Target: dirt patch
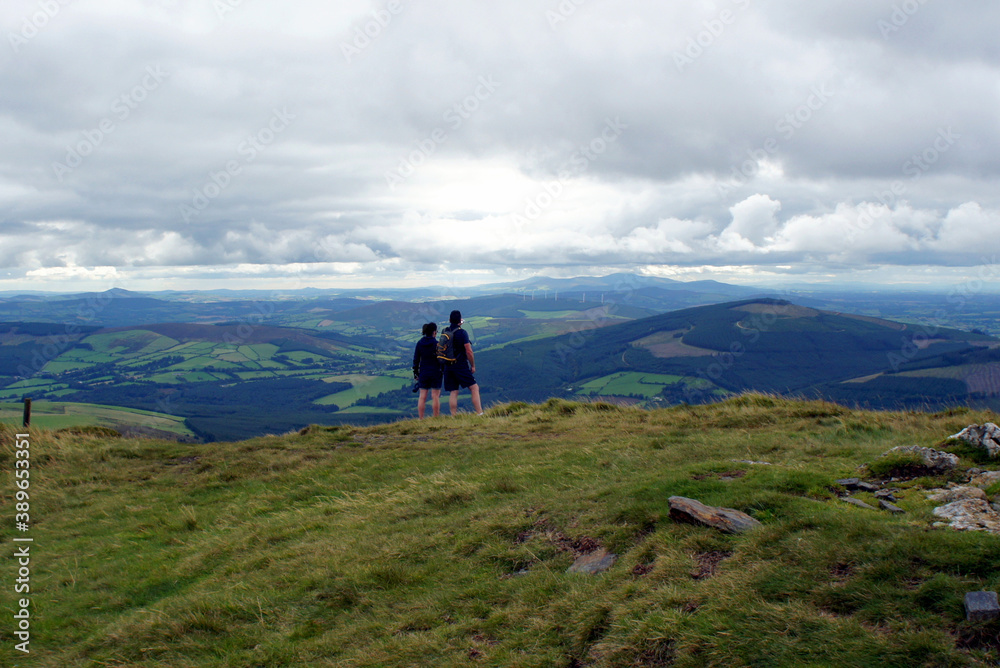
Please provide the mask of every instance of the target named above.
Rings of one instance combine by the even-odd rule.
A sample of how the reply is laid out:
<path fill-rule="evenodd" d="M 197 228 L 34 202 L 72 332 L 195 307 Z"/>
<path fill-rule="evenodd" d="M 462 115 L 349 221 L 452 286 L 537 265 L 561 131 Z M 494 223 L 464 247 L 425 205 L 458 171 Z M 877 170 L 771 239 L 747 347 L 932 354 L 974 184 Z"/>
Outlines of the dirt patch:
<path fill-rule="evenodd" d="M 852 577 L 855 571 L 853 565 L 846 563 L 838 563 L 830 567 L 829 571 L 832 579 L 835 584 L 843 584 Z"/>
<path fill-rule="evenodd" d="M 988 652 L 993 660 L 1000 658 L 1000 622 L 993 621 L 988 623 L 970 624 L 958 630 L 956 645 L 959 649 Z"/>
<path fill-rule="evenodd" d="M 746 470 L 731 470 L 733 471 L 718 472 L 714 472 L 703 474 L 692 475 L 692 479 L 700 481 L 710 479 L 730 480 L 740 478 L 746 475 Z"/>
<path fill-rule="evenodd" d="M 541 538 L 553 544 L 559 551 L 572 553 L 575 557 L 591 553 L 602 548 L 602 543 L 596 539 L 585 535 L 574 538 L 569 536 L 559 529 L 544 519 L 538 519 L 531 530 L 522 532 L 516 537 L 516 543 L 521 544 L 535 538 Z"/>
<path fill-rule="evenodd" d="M 713 551 L 694 554 L 698 567 L 691 571 L 691 577 L 696 580 L 706 579 L 715 575 L 719 564 L 726 559 L 732 556 L 732 552 L 728 551 Z"/>
<path fill-rule="evenodd" d="M 644 564 L 638 564 L 631 569 L 631 574 L 635 577 L 641 577 L 646 575 L 650 573 L 654 568 L 654 563 L 646 563 Z"/>
<path fill-rule="evenodd" d="M 185 456 L 179 457 L 164 462 L 164 465 L 169 466 L 175 466 L 190 465 L 197 462 L 202 458 L 199 456 Z"/>

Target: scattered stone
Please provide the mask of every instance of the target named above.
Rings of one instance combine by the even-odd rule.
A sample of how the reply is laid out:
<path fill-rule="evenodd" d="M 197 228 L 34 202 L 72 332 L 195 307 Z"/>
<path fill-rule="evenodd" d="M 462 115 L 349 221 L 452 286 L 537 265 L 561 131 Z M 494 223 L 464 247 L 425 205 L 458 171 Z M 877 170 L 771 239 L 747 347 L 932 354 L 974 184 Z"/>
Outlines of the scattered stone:
<path fill-rule="evenodd" d="M 957 530 L 984 531 L 1000 534 L 1000 513 L 993 509 L 987 501 L 980 499 L 961 499 L 933 509 L 933 514 L 949 521 L 946 523 L 935 523 L 935 526 L 948 526 Z"/>
<path fill-rule="evenodd" d="M 961 500 L 988 500 L 986 493 L 981 489 L 977 487 L 965 486 L 950 486 L 949 488 L 943 489 L 934 489 L 926 492 L 928 500 L 938 503 L 949 503 Z"/>
<path fill-rule="evenodd" d="M 771 463 L 762 461 L 744 460 L 730 460 L 735 463 L 740 463 L 752 465 L 768 465 L 766 466 L 772 465 Z"/>
<path fill-rule="evenodd" d="M 996 592 L 988 591 L 967 592 L 964 601 L 967 621 L 974 622 L 991 620 L 1000 617 L 1000 603 Z"/>
<path fill-rule="evenodd" d="M 888 511 L 892 513 L 904 513 L 905 511 L 897 506 L 891 503 L 884 499 L 879 499 L 879 507 L 884 510 Z"/>
<path fill-rule="evenodd" d="M 883 500 L 890 502 L 896 502 L 897 500 L 894 494 L 895 490 L 881 489 L 874 492 L 874 496 L 878 499 Z"/>
<path fill-rule="evenodd" d="M 846 479 L 837 480 L 836 483 L 851 491 L 861 491 L 874 493 L 881 488 L 877 485 L 863 481 L 858 478 L 848 478 Z"/>
<path fill-rule="evenodd" d="M 714 528 L 726 533 L 742 533 L 762 525 L 759 521 L 740 511 L 733 509 L 708 506 L 696 500 L 677 496 L 673 496 L 668 499 L 670 507 L 670 517 L 676 521 L 700 524 Z"/>
<path fill-rule="evenodd" d="M 841 500 L 852 505 L 862 508 L 870 510 L 877 510 L 876 508 L 858 499 L 850 497 L 841 498 Z"/>
<path fill-rule="evenodd" d="M 924 466 L 934 473 L 943 473 L 954 469 L 958 464 L 959 459 L 956 455 L 929 448 L 914 445 L 912 446 L 898 446 L 888 451 L 883 456 L 897 452 L 911 452 L 919 455 Z"/>
<path fill-rule="evenodd" d="M 567 573 L 574 573 L 597 574 L 602 573 L 610 569 L 615 563 L 617 559 L 617 555 L 609 552 L 603 548 L 597 551 L 587 554 L 580 557 L 568 568 Z"/>
<path fill-rule="evenodd" d="M 988 422 L 982 425 L 974 424 L 970 425 L 958 433 L 949 438 L 962 440 L 972 445 L 986 450 L 990 457 L 997 457 L 1000 453 L 1000 427 L 993 423 Z"/>

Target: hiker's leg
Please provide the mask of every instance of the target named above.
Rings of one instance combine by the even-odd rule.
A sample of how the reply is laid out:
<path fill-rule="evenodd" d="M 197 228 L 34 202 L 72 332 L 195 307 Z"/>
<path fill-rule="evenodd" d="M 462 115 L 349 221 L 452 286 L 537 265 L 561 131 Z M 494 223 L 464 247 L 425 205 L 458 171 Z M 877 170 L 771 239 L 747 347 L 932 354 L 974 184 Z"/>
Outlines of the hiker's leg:
<path fill-rule="evenodd" d="M 478 384 L 472 384 L 469 388 L 471 395 L 473 406 L 476 414 L 480 414 L 483 412 L 481 404 L 480 392 Z"/>
<path fill-rule="evenodd" d="M 458 400 L 459 390 L 455 390 L 450 392 L 449 403 L 450 412 L 452 416 L 457 415 L 458 405 Z"/>
<path fill-rule="evenodd" d="M 434 417 L 440 417 L 440 399 L 441 389 L 431 389 L 432 401 L 432 409 Z"/>
<path fill-rule="evenodd" d="M 423 419 L 425 415 L 425 411 L 427 395 L 428 390 L 422 388 L 419 390 L 418 403 L 418 415 L 419 419 Z"/>

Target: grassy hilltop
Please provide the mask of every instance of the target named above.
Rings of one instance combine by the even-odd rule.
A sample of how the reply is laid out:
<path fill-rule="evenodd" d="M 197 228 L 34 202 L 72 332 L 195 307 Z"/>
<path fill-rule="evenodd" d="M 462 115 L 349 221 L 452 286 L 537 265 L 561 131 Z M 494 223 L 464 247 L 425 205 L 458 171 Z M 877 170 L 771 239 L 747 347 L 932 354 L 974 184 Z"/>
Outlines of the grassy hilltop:
<path fill-rule="evenodd" d="M 79 666 L 330 666 L 880 666 L 988 666 L 1000 660 L 999 626 L 966 623 L 961 599 L 967 591 L 1000 589 L 1000 536 L 937 528 L 922 489 L 943 486 L 948 480 L 923 478 L 897 484 L 902 515 L 866 510 L 838 501 L 835 483 L 896 445 L 936 445 L 971 422 L 996 421 L 996 415 L 956 410 L 936 414 L 860 412 L 831 404 L 746 395 L 719 404 L 645 411 L 597 403 L 508 404 L 492 408 L 484 419 L 466 416 L 365 427 L 322 427 L 235 443 L 189 444 L 32 430 L 32 654 L 27 660 L 12 650 L 12 597 L 3 597 L 1 665 L 69 668 Z M 667 499 L 674 494 L 748 512 L 764 525 L 736 536 L 670 519 Z M 566 573 L 577 556 L 602 547 L 620 556 L 613 568 L 599 576 Z M 11 544 L 13 476 L 5 472 L 2 494 L 3 540 Z M 13 470 L 12 428 L 0 426 L 3 471 Z M 959 480 L 970 466 L 992 467 L 949 445 L 963 459 L 952 479 Z"/>

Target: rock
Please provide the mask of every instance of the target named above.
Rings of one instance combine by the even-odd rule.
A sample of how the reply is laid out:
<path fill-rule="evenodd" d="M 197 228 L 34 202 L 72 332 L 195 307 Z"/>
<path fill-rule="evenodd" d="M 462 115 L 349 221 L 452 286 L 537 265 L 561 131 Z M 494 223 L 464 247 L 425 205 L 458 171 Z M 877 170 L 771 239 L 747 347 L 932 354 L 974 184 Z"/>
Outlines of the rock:
<path fill-rule="evenodd" d="M 982 425 L 974 424 L 970 425 L 958 433 L 951 436 L 950 438 L 962 440 L 976 447 L 981 448 L 986 450 L 990 457 L 997 457 L 1000 453 L 1000 427 L 993 423 L 988 422 Z"/>
<path fill-rule="evenodd" d="M 974 475 L 972 476 L 969 483 L 970 485 L 984 489 L 993 485 L 1000 481 L 1000 471 L 979 471 Z"/>
<path fill-rule="evenodd" d="M 882 456 L 897 452 L 910 452 L 917 453 L 921 458 L 923 465 L 935 473 L 943 473 L 954 469 L 957 465 L 959 460 L 956 455 L 929 448 L 914 445 L 912 446 L 900 446 L 893 448 Z"/>
<path fill-rule="evenodd" d="M 881 488 L 877 485 L 862 481 L 858 478 L 849 478 L 845 479 L 837 480 L 836 483 L 852 491 L 876 492 Z"/>
<path fill-rule="evenodd" d="M 904 513 L 905 511 L 897 506 L 883 499 L 879 499 L 879 507 L 882 509 L 892 513 Z"/>
<path fill-rule="evenodd" d="M 993 509 L 987 501 L 980 499 L 962 499 L 933 509 L 933 514 L 944 519 L 948 520 L 947 526 L 957 530 L 986 531 L 993 533 L 1000 533 L 1000 513 Z"/>
<path fill-rule="evenodd" d="M 928 500 L 938 503 L 949 503 L 962 500 L 988 500 L 986 493 L 981 489 L 977 487 L 963 486 L 953 486 L 946 489 L 933 489 L 926 492 Z"/>
<path fill-rule="evenodd" d="M 876 508 L 858 499 L 848 497 L 844 498 L 841 498 L 842 501 L 858 507 L 870 510 L 877 510 Z"/>
<path fill-rule="evenodd" d="M 898 501 L 895 496 L 893 490 L 882 489 L 874 492 L 874 496 L 878 499 L 883 500 L 890 502 Z"/>
<path fill-rule="evenodd" d="M 769 466 L 773 464 L 764 461 L 744 460 L 735 460 L 735 459 L 731 462 L 738 463 L 742 463 L 752 465 L 760 465 Z"/>
<path fill-rule="evenodd" d="M 617 555 L 609 552 L 603 548 L 594 552 L 580 556 L 568 569 L 566 573 L 574 573 L 597 574 L 602 573 L 610 569 L 615 563 L 617 559 Z"/>
<path fill-rule="evenodd" d="M 987 591 L 967 592 L 964 601 L 967 621 L 974 622 L 991 620 L 1000 617 L 1000 603 L 998 603 L 998 596 L 996 592 Z"/>
<path fill-rule="evenodd" d="M 760 526 L 760 522 L 746 514 L 734 509 L 708 506 L 696 500 L 677 496 L 673 496 L 668 499 L 670 507 L 670 516 L 676 521 L 700 524 L 714 528 L 726 533 L 742 533 Z"/>

